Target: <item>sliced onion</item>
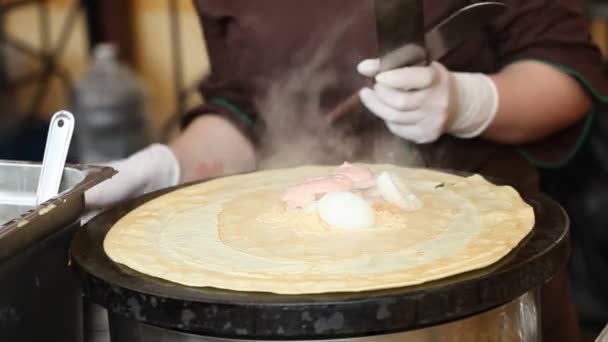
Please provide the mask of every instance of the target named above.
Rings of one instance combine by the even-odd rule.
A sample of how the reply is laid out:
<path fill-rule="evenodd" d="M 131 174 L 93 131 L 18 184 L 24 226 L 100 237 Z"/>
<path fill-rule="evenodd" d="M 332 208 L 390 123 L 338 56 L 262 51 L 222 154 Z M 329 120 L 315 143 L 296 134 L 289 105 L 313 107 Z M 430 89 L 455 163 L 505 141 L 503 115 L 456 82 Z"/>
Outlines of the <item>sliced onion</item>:
<path fill-rule="evenodd" d="M 377 179 L 377 187 L 380 194 L 384 200 L 406 211 L 413 211 L 421 209 L 423 205 L 416 195 L 403 184 L 398 179 L 387 172 L 382 172 Z"/>
<path fill-rule="evenodd" d="M 309 213 L 313 213 L 317 211 L 318 202 L 316 201 L 311 203 L 310 203 L 304 206 L 303 209 L 305 212 Z"/>

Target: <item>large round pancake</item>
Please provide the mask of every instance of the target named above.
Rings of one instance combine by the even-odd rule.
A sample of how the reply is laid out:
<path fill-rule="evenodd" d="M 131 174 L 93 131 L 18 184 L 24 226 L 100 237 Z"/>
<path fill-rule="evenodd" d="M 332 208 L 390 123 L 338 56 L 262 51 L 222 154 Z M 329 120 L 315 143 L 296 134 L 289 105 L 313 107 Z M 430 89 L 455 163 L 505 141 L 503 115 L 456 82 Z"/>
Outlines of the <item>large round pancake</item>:
<path fill-rule="evenodd" d="M 479 176 L 463 177 L 431 170 L 403 168 L 390 165 L 367 165 L 374 171 L 389 171 L 400 177 L 423 201 L 424 207 L 420 211 L 399 213 L 380 211 L 375 228 L 361 231 L 347 231 L 332 229 L 322 225 L 314 214 L 284 210 L 279 199 L 284 189 L 305 179 L 330 174 L 334 168 L 317 166 L 265 171 L 219 179 L 187 187 L 152 200 L 123 217 L 109 232 L 104 242 L 104 249 L 111 259 L 142 273 L 189 286 L 218 288 L 241 291 L 255 291 L 289 294 L 365 291 L 414 285 L 489 266 L 504 257 L 526 237 L 535 224 L 533 210 L 512 187 L 494 185 Z"/>

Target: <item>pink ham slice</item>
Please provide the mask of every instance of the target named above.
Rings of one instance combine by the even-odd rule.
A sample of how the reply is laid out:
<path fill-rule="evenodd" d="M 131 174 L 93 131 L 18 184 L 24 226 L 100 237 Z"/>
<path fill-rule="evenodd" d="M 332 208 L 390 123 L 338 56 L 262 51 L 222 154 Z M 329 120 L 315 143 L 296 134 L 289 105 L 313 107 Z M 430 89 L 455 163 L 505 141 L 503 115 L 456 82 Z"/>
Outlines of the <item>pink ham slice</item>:
<path fill-rule="evenodd" d="M 350 191 L 354 185 L 350 178 L 340 175 L 333 175 L 335 176 L 312 179 L 288 189 L 282 199 L 290 207 L 303 208 L 316 201 L 318 197 L 330 192 L 343 192 Z"/>
<path fill-rule="evenodd" d="M 358 166 L 353 165 L 345 161 L 335 172 L 336 175 L 341 175 L 345 176 L 349 178 L 353 181 L 353 188 L 361 190 L 371 188 L 375 186 L 376 182 L 376 178 L 372 171 L 369 168 Z"/>
<path fill-rule="evenodd" d="M 331 192 L 348 192 L 354 190 L 368 189 L 374 187 L 376 183 L 375 175 L 368 168 L 356 166 L 346 162 L 336 169 L 333 176 L 310 179 L 302 183 L 287 189 L 282 199 L 290 208 L 303 208 L 313 203 L 320 197 Z"/>

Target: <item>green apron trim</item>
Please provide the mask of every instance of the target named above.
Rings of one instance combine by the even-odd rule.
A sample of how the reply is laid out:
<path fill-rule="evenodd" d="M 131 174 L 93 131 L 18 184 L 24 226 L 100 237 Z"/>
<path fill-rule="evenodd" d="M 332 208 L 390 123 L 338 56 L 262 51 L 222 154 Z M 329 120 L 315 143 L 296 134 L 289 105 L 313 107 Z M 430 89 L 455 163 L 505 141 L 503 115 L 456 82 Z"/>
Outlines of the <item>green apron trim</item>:
<path fill-rule="evenodd" d="M 595 104 L 593 104 L 591 111 L 587 114 L 587 118 L 585 120 L 584 126 L 579 138 L 574 146 L 564 158 L 556 162 L 546 162 L 534 157 L 526 148 L 521 146 L 516 148 L 520 155 L 531 164 L 539 168 L 550 169 L 554 169 L 563 167 L 569 163 L 578 153 L 585 144 L 592 128 L 595 116 L 596 115 Z"/>
<path fill-rule="evenodd" d="M 568 164 L 578 153 L 587 141 L 589 135 L 596 115 L 598 110 L 598 102 L 604 103 L 608 103 L 608 96 L 604 96 L 578 71 L 565 65 L 541 59 L 529 58 L 527 59 L 523 58 L 513 62 L 527 60 L 540 62 L 551 66 L 565 73 L 574 78 L 592 95 L 593 99 L 592 108 L 587 114 L 582 132 L 572 150 L 563 158 L 559 161 L 555 162 L 547 162 L 536 158 L 523 146 L 517 147 L 517 151 L 529 162 L 533 165 L 540 168 L 560 168 Z"/>
<path fill-rule="evenodd" d="M 224 98 L 219 97 L 215 97 L 209 101 L 226 108 L 235 114 L 236 114 L 239 119 L 244 122 L 247 126 L 252 127 L 256 126 L 252 118 L 244 112 L 240 110 L 237 106 L 233 104 L 229 101 Z"/>
<path fill-rule="evenodd" d="M 575 78 L 578 82 L 582 84 L 585 89 L 597 100 L 604 103 L 608 103 L 608 97 L 601 94 L 581 73 L 576 70 L 572 68 L 559 63 L 553 62 L 546 60 L 535 58 L 524 58 L 515 60 L 511 64 L 521 61 L 535 61 L 543 63 L 551 66 Z"/>

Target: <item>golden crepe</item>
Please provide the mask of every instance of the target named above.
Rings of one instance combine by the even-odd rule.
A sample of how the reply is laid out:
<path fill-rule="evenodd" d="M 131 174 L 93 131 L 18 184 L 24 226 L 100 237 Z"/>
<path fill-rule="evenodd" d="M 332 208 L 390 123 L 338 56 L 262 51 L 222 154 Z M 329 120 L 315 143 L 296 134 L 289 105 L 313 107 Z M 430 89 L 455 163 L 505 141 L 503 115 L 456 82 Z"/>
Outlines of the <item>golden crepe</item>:
<path fill-rule="evenodd" d="M 465 177 L 423 169 L 402 168 L 390 165 L 365 165 L 375 172 L 389 171 L 409 187 L 424 204 L 420 210 L 410 212 L 378 209 L 376 223 L 372 228 L 359 230 L 336 229 L 323 224 L 314 211 L 287 209 L 280 199 L 285 189 L 306 179 L 331 174 L 333 167 L 312 166 L 265 171 L 223 178 L 187 187 L 152 200 L 123 217 L 109 232 L 104 242 L 105 251 L 112 260 L 145 274 L 188 286 L 217 288 L 240 291 L 256 291 L 283 294 L 303 294 L 376 290 L 414 285 L 485 267 L 495 263 L 505 256 L 525 238 L 534 226 L 534 211 L 512 187 L 494 185 L 478 175 Z"/>

